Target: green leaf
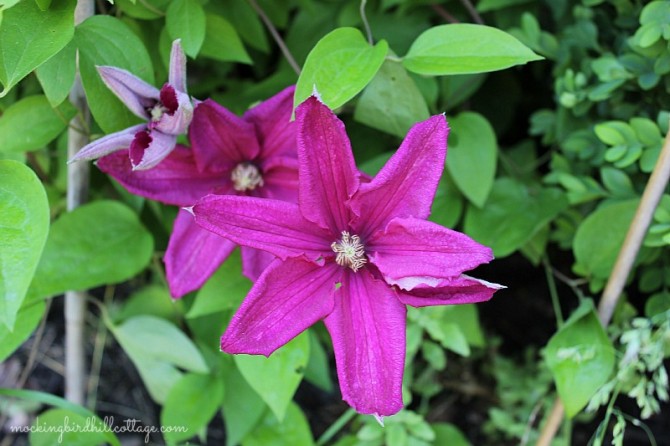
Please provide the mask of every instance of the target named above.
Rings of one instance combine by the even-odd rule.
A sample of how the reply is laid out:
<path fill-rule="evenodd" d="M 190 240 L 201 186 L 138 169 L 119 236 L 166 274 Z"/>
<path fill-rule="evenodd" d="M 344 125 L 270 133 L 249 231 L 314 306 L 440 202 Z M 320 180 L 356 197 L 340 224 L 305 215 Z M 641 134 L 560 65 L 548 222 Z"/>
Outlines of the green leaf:
<path fill-rule="evenodd" d="M 49 207 L 45 191 L 41 183 L 33 171 L 21 163 L 9 160 L 0 160 L 0 327 L 7 327 L 10 332 L 14 330 L 16 318 L 36 269 L 46 241 L 49 228 Z"/>
<path fill-rule="evenodd" d="M 30 337 L 40 321 L 45 311 L 45 304 L 42 300 L 27 305 L 21 308 L 16 315 L 14 330 L 10 331 L 5 325 L 0 325 L 0 362 L 3 362 L 7 358 L 24 342 Z"/>
<path fill-rule="evenodd" d="M 306 331 L 276 351 L 268 358 L 255 355 L 236 355 L 234 359 L 240 372 L 249 384 L 268 405 L 279 421 L 283 420 L 288 406 L 297 388 L 303 377 L 304 370 L 307 365 L 309 356 L 309 338 Z"/>
<path fill-rule="evenodd" d="M 106 424 L 97 417 L 84 416 L 65 409 L 52 409 L 40 414 L 33 425 L 35 429 L 31 430 L 29 437 L 31 446 L 50 446 L 58 444 L 65 444 L 69 446 L 87 446 L 96 445 L 108 442 L 111 437 L 115 437 Z"/>
<path fill-rule="evenodd" d="M 234 27 L 224 18 L 220 16 L 208 13 L 206 16 L 206 31 L 205 38 L 200 51 L 201 55 L 222 61 L 230 61 L 251 64 L 252 62 Z"/>
<path fill-rule="evenodd" d="M 75 35 L 76 43 L 79 49 L 79 60 L 82 82 L 91 112 L 96 121 L 107 134 L 124 129 L 140 122 L 104 84 L 95 67 L 100 66 L 113 66 L 127 70 L 149 83 L 153 85 L 154 79 L 153 65 L 144 44 L 130 28 L 120 20 L 110 16 L 97 15 L 91 17 L 78 26 Z"/>
<path fill-rule="evenodd" d="M 58 136 L 67 126 L 69 121 L 76 113 L 76 109 L 67 101 L 56 109 L 52 108 L 45 96 L 37 95 L 23 98 L 6 109 L 0 118 L 0 153 L 21 152 L 40 149 L 44 147 Z"/>
<path fill-rule="evenodd" d="M 447 423 L 437 423 L 433 424 L 430 424 L 435 434 L 434 444 L 438 445 L 461 446 L 472 446 L 462 432 L 454 425 Z"/>
<path fill-rule="evenodd" d="M 35 70 L 35 72 L 44 92 L 52 107 L 56 107 L 60 104 L 67 98 L 75 80 L 76 62 L 76 46 L 74 41 L 70 41 L 65 47 Z"/>
<path fill-rule="evenodd" d="M 608 278 L 612 269 L 638 205 L 639 199 L 633 199 L 599 208 L 588 216 L 577 229 L 574 240 L 573 249 L 576 261 L 586 274 L 591 274 L 596 277 L 604 279 Z"/>
<path fill-rule="evenodd" d="M 197 0 L 173 0 L 169 5 L 166 12 L 166 24 L 169 35 L 173 40 L 178 39 L 182 39 L 182 46 L 186 54 L 194 59 L 197 56 L 205 39 L 206 21 L 205 13 L 201 3 Z"/>
<path fill-rule="evenodd" d="M 115 337 L 137 368 L 150 394 L 155 401 L 161 404 L 165 402 L 171 388 L 178 382 L 182 375 L 175 367 L 199 373 L 208 373 L 209 370 L 200 352 L 183 332 L 170 322 L 151 316 L 136 316 L 117 326 L 110 327 Z"/>
<path fill-rule="evenodd" d="M 242 446 L 312 446 L 314 443 L 308 422 L 305 416 L 297 405 L 291 402 L 288 406 L 286 412 L 286 416 L 283 421 L 279 421 L 269 411 L 258 426 L 248 435 L 242 441 Z"/>
<path fill-rule="evenodd" d="M 153 253 L 153 240 L 151 234 L 143 227 L 135 213 L 126 206 L 114 201 L 97 201 L 65 214 L 53 223 L 45 248 L 29 292 L 31 296 L 44 297 L 56 295 L 68 290 L 83 290 L 106 284 L 116 283 L 129 279 L 144 269 L 149 262 Z"/>
<path fill-rule="evenodd" d="M 388 44 L 383 40 L 372 46 L 368 44 L 360 31 L 354 28 L 345 27 L 336 29 L 325 36 L 319 41 L 308 55 L 301 74 L 298 79 L 294 101 L 294 106 L 300 104 L 312 94 L 315 88 L 320 96 L 322 101 L 332 109 L 340 107 L 362 90 L 373 78 L 383 63 L 388 50 Z"/>
<path fill-rule="evenodd" d="M 532 189 L 522 183 L 510 178 L 501 178 L 495 181 L 490 195 L 484 207 L 480 209 L 470 206 L 466 214 L 464 225 L 465 232 L 479 242 L 492 248 L 496 257 L 503 257 L 512 253 L 527 243 L 534 235 L 568 206 L 567 198 L 559 189 L 534 187 Z"/>
<path fill-rule="evenodd" d="M 231 255 L 208 280 L 198 292 L 194 303 L 187 314 L 187 318 L 194 318 L 227 310 L 233 310 L 238 308 L 240 304 L 251 288 L 251 282 L 246 277 L 242 275 L 242 263 L 239 249 L 236 249 Z"/>
<path fill-rule="evenodd" d="M 22 1 L 10 9 L 3 12 L 2 25 L 0 29 L 0 83 L 4 84 L 4 89 L 0 93 L 0 97 L 4 97 L 14 85 L 43 63 L 60 51 L 72 38 L 74 31 L 74 16 L 75 0 L 63 0 L 58 2 L 47 11 L 41 11 L 34 1 Z"/>
<path fill-rule="evenodd" d="M 310 349 L 309 360 L 305 370 L 305 378 L 313 384 L 328 392 L 332 392 L 333 386 L 330 375 L 331 369 L 329 365 L 328 355 L 326 353 L 317 336 L 312 330 L 309 331 L 310 343 Z"/>
<path fill-rule="evenodd" d="M 233 362 L 229 360 L 229 366 L 225 368 L 225 374 L 224 383 L 226 391 L 225 390 L 222 412 L 223 410 L 226 432 L 226 446 L 232 446 L 237 445 L 246 435 L 250 433 L 259 422 L 265 411 L 267 406 L 259 396 L 251 387 L 243 377 Z"/>
<path fill-rule="evenodd" d="M 377 129 L 403 138 L 411 126 L 417 122 L 429 119 L 429 111 L 424 98 L 412 79 L 400 63 L 386 60 L 383 64 L 370 84 L 366 87 L 357 104 L 353 118 L 364 124 Z"/>
<path fill-rule="evenodd" d="M 441 320 L 445 323 L 451 323 L 456 324 L 465 337 L 469 345 L 481 347 L 485 346 L 485 340 L 479 319 L 477 306 L 473 304 L 468 304 L 464 305 L 452 305 L 446 306 Z"/>
<path fill-rule="evenodd" d="M 171 444 L 189 439 L 207 425 L 217 412 L 222 402 L 224 394 L 224 385 L 219 376 L 213 374 L 207 375 L 192 373 L 187 373 L 175 384 L 169 392 L 161 413 L 161 426 L 178 426 L 185 429 L 177 429 L 167 430 L 164 434 L 167 442 Z"/>
<path fill-rule="evenodd" d="M 493 185 L 495 174 L 498 148 L 495 132 L 487 120 L 482 115 L 472 112 L 464 112 L 454 117 L 449 119 L 450 132 L 449 141 L 449 149 L 446 164 L 448 171 L 461 192 L 474 204 L 478 207 L 482 207 L 486 201 Z"/>
<path fill-rule="evenodd" d="M 415 73 L 427 75 L 442 75 L 478 73 L 500 70 L 516 65 L 543 59 L 508 33 L 488 26 L 471 24 L 450 24 L 433 27 L 422 33 L 413 43 L 403 61 L 404 67 Z"/>
<path fill-rule="evenodd" d="M 449 228 L 453 228 L 460 218 L 463 208 L 463 199 L 450 175 L 448 173 L 444 173 L 438 185 L 431 209 L 429 220 Z"/>
<path fill-rule="evenodd" d="M 177 323 L 179 318 L 183 301 L 172 299 L 166 286 L 156 284 L 152 284 L 134 291 L 124 303 L 119 313 L 114 315 L 114 321 L 122 321 L 130 318 L 134 316 L 145 315 L 151 315 Z"/>
<path fill-rule="evenodd" d="M 613 346 L 602 326 L 594 310 L 592 301 L 586 299 L 560 329 L 550 340 L 544 352 L 547 364 L 553 375 L 556 383 L 558 393 L 565 407 L 567 416 L 571 419 L 584 407 L 599 388 L 606 383 L 614 368 L 615 358 Z"/>

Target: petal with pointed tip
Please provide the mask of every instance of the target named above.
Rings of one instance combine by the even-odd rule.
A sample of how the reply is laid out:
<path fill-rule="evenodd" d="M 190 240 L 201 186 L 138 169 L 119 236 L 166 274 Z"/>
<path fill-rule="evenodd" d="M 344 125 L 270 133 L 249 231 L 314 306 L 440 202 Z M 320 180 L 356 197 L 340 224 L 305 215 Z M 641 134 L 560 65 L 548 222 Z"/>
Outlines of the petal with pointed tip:
<path fill-rule="evenodd" d="M 129 155 L 134 170 L 147 170 L 159 164 L 163 159 L 169 155 L 176 145 L 176 136 L 166 134 L 155 130 L 146 132 L 138 132 L 129 149 Z"/>
<path fill-rule="evenodd" d="M 352 153 L 350 143 L 342 123 L 328 107 L 312 96 L 297 107 L 296 113 L 300 184 L 299 195 L 300 209 L 305 218 L 336 233 L 347 229 L 350 218 L 349 211 L 345 204 L 358 188 L 359 180 Z"/>
<path fill-rule="evenodd" d="M 198 168 L 202 170 L 214 168 L 219 169 L 225 167 L 232 169 L 237 163 L 252 161 L 258 156 L 260 150 L 253 125 L 245 121 L 210 99 L 207 99 L 196 106 L 189 129 L 189 136 L 195 156 Z"/>
<path fill-rule="evenodd" d="M 295 140 L 296 124 L 291 121 L 293 110 L 293 94 L 296 88 L 291 85 L 274 96 L 249 110 L 242 116 L 245 120 L 254 124 L 262 150 L 262 158 L 278 156 L 296 156 L 296 144 Z"/>
<path fill-rule="evenodd" d="M 241 245 L 267 251 L 283 259 L 294 256 L 306 255 L 310 260 L 316 260 L 327 254 L 332 254 L 330 246 L 333 238 L 324 230 L 303 218 L 296 204 L 275 200 L 252 197 L 209 195 L 197 202 L 193 209 L 197 224 Z"/>
<path fill-rule="evenodd" d="M 170 57 L 168 81 L 175 89 L 181 92 L 186 92 L 186 58 L 181 43 L 181 39 L 176 39 L 172 44 Z"/>
<path fill-rule="evenodd" d="M 354 273 L 348 270 L 338 292 L 335 308 L 324 321 L 331 336 L 336 360 L 338 377 L 343 399 L 359 413 L 383 416 L 390 416 L 402 409 L 402 381 L 405 357 L 406 308 L 398 299 L 395 291 L 384 282 L 374 278 L 367 268 Z"/>
<path fill-rule="evenodd" d="M 228 258 L 237 245 L 230 241 L 198 226 L 189 212 L 181 209 L 177 215 L 164 259 L 166 266 L 166 277 L 172 297 L 178 298 L 201 287 L 224 261 Z"/>
<path fill-rule="evenodd" d="M 466 275 L 442 280 L 435 286 L 420 285 L 412 287 L 410 290 L 400 290 L 398 293 L 399 298 L 402 303 L 416 307 L 443 305 L 466 304 L 488 301 L 496 291 L 506 288 L 501 285 L 470 277 Z M 403 286 L 402 280 L 398 284 L 402 288 Z"/>
<path fill-rule="evenodd" d="M 154 105 L 159 99 L 159 90 L 126 70 L 108 66 L 97 67 L 103 81 L 112 92 L 137 116 L 144 119 L 149 119 L 150 117 L 146 110 Z"/>
<path fill-rule="evenodd" d="M 358 224 L 362 226 L 356 229 L 361 236 L 366 237 L 385 226 L 393 217 L 414 217 L 424 219 L 428 217 L 439 180 L 444 168 L 448 128 L 444 115 L 437 115 L 412 127 L 398 150 L 373 179 L 370 183 L 362 185 L 359 192 L 351 203 L 352 210 L 360 217 Z"/>
<path fill-rule="evenodd" d="M 383 231 L 378 231 L 365 243 L 371 263 L 375 264 L 386 279 L 398 279 L 406 277 L 425 276 L 436 278 L 446 278 L 458 276 L 463 272 L 474 268 L 483 263 L 487 263 L 494 258 L 491 249 L 476 242 L 464 234 L 443 227 L 428 221 L 411 218 L 397 218 L 392 220 Z"/>
<path fill-rule="evenodd" d="M 136 133 L 146 129 L 146 124 L 140 124 L 118 132 L 107 135 L 92 142 L 83 147 L 69 162 L 84 160 L 91 160 L 96 159 L 117 151 L 127 149 L 133 141 Z"/>
<path fill-rule="evenodd" d="M 199 172 L 196 166 L 192 151 L 184 146 L 177 145 L 170 155 L 152 169 L 133 171 L 127 151 L 114 153 L 99 159 L 97 165 L 101 170 L 114 178 L 130 192 L 148 198 L 168 204 L 180 206 L 192 206 L 197 200 L 210 193 L 219 193 L 223 194 L 233 192 L 232 185 L 225 175 L 220 172 L 213 171 Z"/>
<path fill-rule="evenodd" d="M 293 258 L 286 261 L 277 259 L 271 263 L 255 284 L 232 319 L 221 340 L 221 350 L 228 353 L 261 354 L 267 356 L 315 323 L 328 315 L 333 309 L 336 284 L 340 280 L 343 270 L 333 265 L 321 266 L 301 258 Z"/>

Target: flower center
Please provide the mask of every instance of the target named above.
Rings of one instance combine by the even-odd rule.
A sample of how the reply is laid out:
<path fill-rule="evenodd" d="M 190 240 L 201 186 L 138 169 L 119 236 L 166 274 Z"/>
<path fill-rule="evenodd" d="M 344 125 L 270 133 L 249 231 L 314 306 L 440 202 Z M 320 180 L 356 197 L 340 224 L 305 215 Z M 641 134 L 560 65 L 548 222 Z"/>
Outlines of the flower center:
<path fill-rule="evenodd" d="M 253 190 L 258 187 L 262 187 L 264 183 L 262 176 L 258 168 L 253 163 L 245 162 L 237 165 L 233 170 L 231 174 L 231 179 L 233 183 L 233 186 L 236 191 L 242 191 Z"/>
<path fill-rule="evenodd" d="M 151 120 L 152 122 L 156 122 L 160 120 L 164 113 L 168 112 L 168 108 L 164 106 L 161 102 L 157 102 L 150 110 Z"/>
<path fill-rule="evenodd" d="M 365 254 L 365 248 L 358 235 L 351 236 L 348 231 L 343 231 L 341 239 L 339 242 L 333 242 L 331 245 L 331 249 L 337 254 L 336 259 L 336 263 L 341 266 L 345 266 L 350 268 L 355 272 L 362 268 L 367 261 Z"/>

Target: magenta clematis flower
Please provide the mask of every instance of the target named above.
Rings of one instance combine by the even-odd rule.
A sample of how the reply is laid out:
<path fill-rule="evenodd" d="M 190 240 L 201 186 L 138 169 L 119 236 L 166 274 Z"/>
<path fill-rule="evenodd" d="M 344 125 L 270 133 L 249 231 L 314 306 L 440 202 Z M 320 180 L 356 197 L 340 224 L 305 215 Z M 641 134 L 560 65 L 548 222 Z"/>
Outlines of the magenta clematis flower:
<path fill-rule="evenodd" d="M 147 123 L 134 126 L 119 132 L 111 134 L 94 141 L 83 148 L 73 157 L 71 161 L 96 159 L 113 152 L 129 148 L 129 155 L 133 170 L 143 170 L 152 168 L 165 158 L 175 148 L 178 135 L 185 133 L 191 121 L 193 113 L 193 106 L 186 90 L 186 59 L 179 39 L 172 44 L 168 81 L 160 90 L 140 79 L 128 71 L 114 67 L 106 66 L 97 67 L 101 77 L 110 90 L 137 116 L 148 121 Z"/>
<path fill-rule="evenodd" d="M 319 320 L 323 319 L 332 339 L 342 397 L 358 412 L 382 417 L 394 414 L 402 408 L 402 382 L 406 345 L 406 304 L 418 307 L 487 301 L 500 286 L 470 277 L 462 273 L 493 259 L 491 250 L 462 234 L 426 221 L 444 165 L 448 129 L 444 115 L 435 116 L 413 127 L 396 153 L 370 182 L 360 182 L 343 123 L 314 96 L 296 109 L 299 168 L 299 204 L 245 197 L 208 195 L 191 209 L 199 225 L 243 245 L 265 250 L 277 257 L 261 275 L 231 321 L 221 340 L 221 348 L 224 352 L 268 355 Z"/>
<path fill-rule="evenodd" d="M 113 177 L 132 193 L 172 205 L 189 206 L 209 193 L 267 197 L 283 200 L 297 201 L 298 170 L 295 137 L 295 123 L 290 122 L 294 87 L 290 87 L 248 111 L 240 118 L 210 99 L 196 105 L 189 133 L 192 149 L 177 145 L 173 152 L 152 170 L 133 171 L 129 157 L 123 152 L 114 153 L 100 159 L 97 164 L 100 169 Z M 171 294 L 175 298 L 201 287 L 238 245 L 196 225 L 190 213 L 181 209 L 176 219 L 164 259 L 167 279 Z M 270 254 L 250 248 L 242 248 L 243 273 L 254 281 L 274 257 Z"/>

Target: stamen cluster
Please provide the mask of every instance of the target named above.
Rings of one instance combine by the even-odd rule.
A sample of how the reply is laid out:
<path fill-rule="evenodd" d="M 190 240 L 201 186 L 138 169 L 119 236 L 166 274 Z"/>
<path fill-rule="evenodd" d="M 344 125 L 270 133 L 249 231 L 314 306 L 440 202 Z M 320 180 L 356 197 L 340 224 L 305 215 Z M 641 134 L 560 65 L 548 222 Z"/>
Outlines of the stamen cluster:
<path fill-rule="evenodd" d="M 231 174 L 231 181 L 233 182 L 233 186 L 236 191 L 240 191 L 253 190 L 257 187 L 262 187 L 264 184 L 262 176 L 258 168 L 252 163 L 245 162 L 237 165 L 233 170 Z"/>
<path fill-rule="evenodd" d="M 358 235 L 351 236 L 349 232 L 343 230 L 340 242 L 333 242 L 331 245 L 331 249 L 337 254 L 336 259 L 336 263 L 341 266 L 345 266 L 350 268 L 355 272 L 364 266 L 367 261 L 365 254 L 365 248 Z"/>

